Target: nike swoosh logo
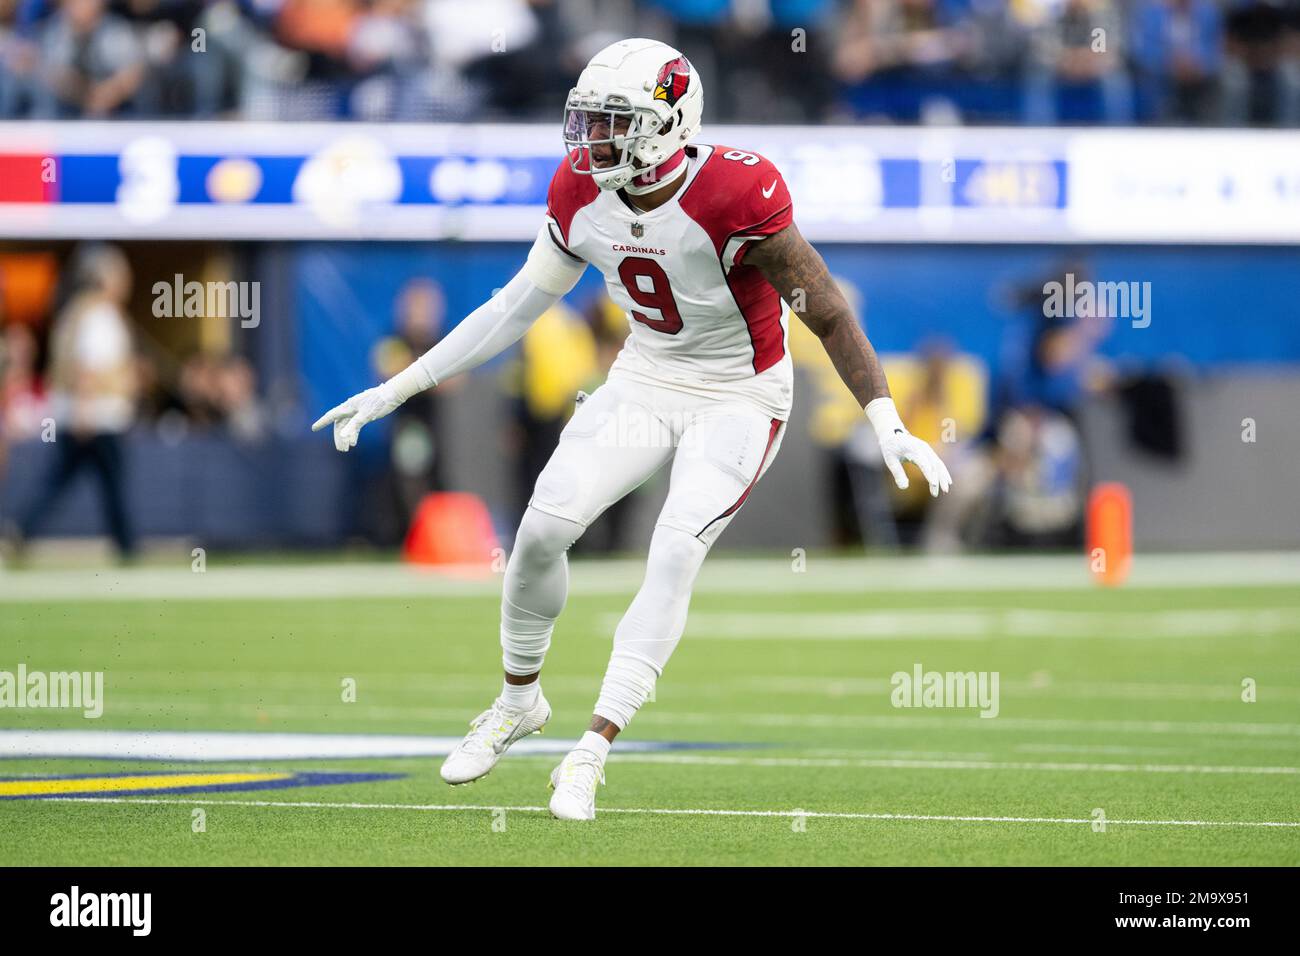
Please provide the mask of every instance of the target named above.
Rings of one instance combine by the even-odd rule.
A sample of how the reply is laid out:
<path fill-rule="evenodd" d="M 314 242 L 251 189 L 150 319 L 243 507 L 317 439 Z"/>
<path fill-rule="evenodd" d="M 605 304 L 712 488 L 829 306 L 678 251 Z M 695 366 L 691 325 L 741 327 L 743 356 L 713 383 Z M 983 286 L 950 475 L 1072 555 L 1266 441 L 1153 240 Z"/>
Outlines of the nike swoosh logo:
<path fill-rule="evenodd" d="M 771 198 L 778 182 L 775 179 L 768 188 L 760 190 L 761 191 L 765 199 Z"/>

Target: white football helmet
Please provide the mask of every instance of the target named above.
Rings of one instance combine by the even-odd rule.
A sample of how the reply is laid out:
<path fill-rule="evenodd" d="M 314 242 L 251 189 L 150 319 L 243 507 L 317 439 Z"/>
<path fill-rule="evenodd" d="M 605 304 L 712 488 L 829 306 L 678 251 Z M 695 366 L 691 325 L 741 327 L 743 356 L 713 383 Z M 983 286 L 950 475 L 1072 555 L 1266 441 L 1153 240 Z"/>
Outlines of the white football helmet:
<path fill-rule="evenodd" d="M 635 37 L 614 43 L 597 53 L 582 72 L 566 103 L 564 140 L 573 170 L 591 176 L 601 189 L 619 189 L 670 158 L 700 131 L 704 91 L 698 74 L 681 52 L 659 41 Z"/>

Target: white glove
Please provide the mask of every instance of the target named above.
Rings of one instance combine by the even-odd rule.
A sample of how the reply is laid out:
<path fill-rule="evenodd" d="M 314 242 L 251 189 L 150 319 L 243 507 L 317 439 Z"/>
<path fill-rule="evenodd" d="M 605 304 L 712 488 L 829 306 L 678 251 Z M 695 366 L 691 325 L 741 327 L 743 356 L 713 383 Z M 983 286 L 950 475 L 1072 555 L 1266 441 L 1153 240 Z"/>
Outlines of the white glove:
<path fill-rule="evenodd" d="M 928 444 L 907 432 L 890 397 L 881 397 L 867 404 L 865 410 L 876 432 L 882 456 L 899 489 L 906 489 L 910 484 L 902 465 L 902 461 L 911 461 L 919 467 L 928 483 L 931 495 L 936 498 L 941 490 L 946 493 L 951 485 L 951 476 L 945 464 Z"/>
<path fill-rule="evenodd" d="M 330 423 L 334 425 L 333 434 L 336 450 L 346 452 L 356 444 L 361 428 L 365 425 L 389 414 L 402 404 L 403 400 L 398 394 L 390 380 L 354 396 L 324 414 L 312 425 L 312 431 L 318 431 Z"/>

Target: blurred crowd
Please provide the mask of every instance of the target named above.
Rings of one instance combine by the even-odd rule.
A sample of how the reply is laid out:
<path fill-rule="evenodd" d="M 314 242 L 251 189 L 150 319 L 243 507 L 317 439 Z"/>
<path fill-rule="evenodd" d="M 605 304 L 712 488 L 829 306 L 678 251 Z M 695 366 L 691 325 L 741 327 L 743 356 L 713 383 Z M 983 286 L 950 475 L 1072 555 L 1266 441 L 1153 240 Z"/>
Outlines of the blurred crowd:
<path fill-rule="evenodd" d="M 1077 254 L 989 291 L 1002 318 L 1000 354 L 992 365 L 940 335 L 924 339 L 912 351 L 881 355 L 895 400 L 910 428 L 939 452 L 955 477 L 953 492 L 933 500 L 919 479 L 900 492 L 885 470 L 873 430 L 819 341 L 794 315 L 788 316 L 790 346 L 798 380 L 805 383 L 809 433 L 820 459 L 809 462 L 808 477 L 834 547 L 918 547 L 938 554 L 969 549 L 1078 547 L 1082 540 L 1087 492 L 1093 481 L 1082 415 L 1092 399 L 1105 393 L 1131 414 L 1128 445 L 1134 453 L 1173 464 L 1184 458 L 1177 389 L 1163 371 L 1115 366 L 1101 351 L 1117 320 L 1102 302 L 1081 305 L 1067 317 L 1057 315 L 1045 300 L 1051 282 L 1095 280 L 1088 258 Z M 492 375 L 506 400 L 503 436 L 515 512 L 521 513 L 580 396 L 603 382 L 627 335 L 627 318 L 604 292 L 562 301 L 543 314 Z M 447 407 L 466 384 L 462 375 L 402 408 L 388 436 L 388 458 L 370 497 L 380 544 L 398 543 L 425 494 L 456 489 L 440 457 L 450 444 L 446 431 Z M 399 292 L 393 333 L 373 347 L 373 381 L 388 377 L 441 337 L 444 300 L 435 282 L 413 278 Z M 576 546 L 580 551 L 617 552 L 626 549 L 638 509 L 652 506 L 658 487 L 655 478 L 605 512 Z M 868 303 L 853 281 L 836 279 L 869 334 Z"/>
<path fill-rule="evenodd" d="M 227 347 L 192 347 L 159 337 L 149 321 L 149 306 L 127 253 L 114 243 L 81 243 L 63 254 L 47 253 L 0 253 L 0 484 L 4 481 L 8 450 L 23 443 L 47 442 L 55 451 L 38 497 L 14 514 L 0 514 L 0 550 L 15 548 L 41 531 L 79 475 L 91 476 L 107 528 L 121 556 L 130 558 L 136 550 L 135 523 L 125 486 L 131 434 L 181 454 L 187 441 L 206 438 L 250 448 L 276 439 L 275 416 L 251 360 Z M 576 390 L 597 388 L 626 337 L 626 318 L 603 296 L 582 313 L 562 303 L 543 314 L 499 372 L 498 384 L 506 409 L 502 442 L 511 461 L 510 505 L 521 511 L 570 414 Z M 401 543 L 426 495 L 453 489 L 447 467 L 446 409 L 466 382 L 463 376 L 410 399 L 376 433 L 384 446 L 373 460 L 355 455 L 364 506 L 357 530 L 360 538 L 385 547 Z M 417 276 L 396 289 L 390 332 L 376 341 L 369 354 L 370 372 L 376 382 L 390 377 L 434 345 L 446 331 L 446 299 L 439 283 Z M 620 548 L 626 507 L 614 507 L 584 547 Z M 294 417 L 290 437 L 301 438 L 301 422 Z"/>
<path fill-rule="evenodd" d="M 902 122 L 1300 125 L 1300 0 L 0 0 L 0 118 L 233 117 L 256 120 L 446 121 L 556 119 L 562 98 L 586 60 L 599 48 L 625 35 L 642 34 L 674 42 L 694 62 L 707 83 L 706 120 L 762 122 L 882 121 Z"/>
<path fill-rule="evenodd" d="M 1131 412 L 1129 446 L 1149 457 L 1173 463 L 1185 456 L 1176 387 L 1159 373 L 1115 367 L 1101 352 L 1116 322 L 1099 300 L 1061 318 L 1045 298 L 1052 283 L 1093 279 L 1088 258 L 1078 254 L 990 291 L 1002 319 L 1000 355 L 991 363 L 936 335 L 909 352 L 881 355 L 898 408 L 915 432 L 939 452 L 955 478 L 952 493 L 932 501 L 922 480 L 899 492 L 885 471 L 873 432 L 817 338 L 791 315 L 789 342 L 807 408 L 809 436 L 819 453 L 808 474 L 833 544 L 844 547 L 914 545 L 941 552 L 970 548 L 1077 546 L 1090 476 L 1082 415 L 1091 398 L 1105 392 Z M 5 445 L 42 441 L 55 444 L 40 495 L 17 513 L 0 517 L 0 537 L 21 540 L 38 533 L 76 476 L 88 472 L 98 487 L 105 523 L 125 556 L 136 547 L 123 479 L 129 432 L 171 455 L 198 439 L 296 454 L 274 444 L 278 434 L 266 388 L 249 359 L 221 345 L 193 348 L 166 341 L 150 325 L 128 255 L 111 243 L 84 243 L 66 252 L 0 255 L 0 362 L 0 481 L 4 474 Z M 464 466 L 448 467 L 456 418 L 465 428 L 464 403 L 497 394 L 506 511 L 521 512 L 580 395 L 599 387 L 627 335 L 627 319 L 603 292 L 559 302 L 537 321 L 502 362 L 482 371 L 493 384 L 466 391 L 466 375 L 414 397 L 373 434 L 368 454 L 352 456 L 361 510 L 355 534 L 380 547 L 400 544 L 431 493 L 463 491 Z M 368 356 L 369 376 L 375 383 L 390 377 L 436 343 L 448 329 L 445 294 L 436 280 L 416 275 L 394 288 L 392 311 Z M 639 491 L 611 508 L 583 539 L 583 550 L 621 551 L 646 496 Z M 870 307 L 855 283 L 840 278 L 842 291 L 871 334 Z M 299 414 L 286 436 L 303 438 Z"/>
<path fill-rule="evenodd" d="M 40 437 L 46 421 L 95 422 L 105 418 L 94 411 L 111 396 L 113 431 L 126 431 L 141 422 L 172 444 L 192 434 L 217 433 L 252 442 L 266 435 L 269 417 L 259 399 L 256 374 L 249 358 L 226 350 L 180 350 L 153 339 L 133 315 L 138 314 L 137 289 L 129 260 L 119 247 L 105 243 L 86 243 L 75 248 L 58 270 L 57 282 L 29 314 L 6 317 L 0 296 L 0 441 L 20 442 Z M 16 263 L 0 261 L 0 283 L 15 281 Z"/>
<path fill-rule="evenodd" d="M 47 255 L 10 257 L 0 264 L 0 285 L 40 286 L 22 273 L 53 272 L 57 278 L 29 299 L 22 315 L 6 316 L 0 295 L 0 481 L 3 477 L 9 446 L 36 439 L 55 447 L 55 458 L 38 497 L 16 516 L 0 516 L 0 537 L 22 541 L 38 532 L 77 477 L 84 472 L 94 478 L 106 526 L 121 556 L 131 557 L 137 544 L 125 489 L 126 434 L 137 428 L 151 429 L 165 445 L 177 446 L 189 436 L 209 434 L 248 443 L 258 442 L 267 434 L 267 421 L 251 362 L 231 352 L 197 351 L 181 356 L 149 337 L 135 317 L 131 301 L 137 285 L 129 259 L 120 247 L 102 242 L 77 246 L 60 267 Z"/>
<path fill-rule="evenodd" d="M 917 547 L 937 553 L 996 548 L 1072 548 L 1082 545 L 1087 494 L 1095 479 L 1083 418 L 1091 401 L 1103 395 L 1112 399 L 1125 421 L 1124 443 L 1133 456 L 1174 466 L 1187 460 L 1178 371 L 1164 367 L 1112 362 L 1101 352 L 1117 321 L 1102 301 L 1083 304 L 1064 317 L 1049 306 L 1049 288 L 1056 283 L 1096 280 L 1086 256 L 1076 254 L 1015 282 L 991 287 L 990 293 L 1002 318 L 999 353 L 992 366 L 939 335 L 919 342 L 913 354 L 881 354 L 895 401 L 908 426 L 938 452 L 954 477 L 951 493 L 931 499 L 925 482 L 914 478 L 909 488 L 900 492 L 887 475 L 874 433 L 817 340 L 793 316 L 789 322 L 792 358 L 811 386 L 810 434 L 821 453 L 815 470 L 832 542 L 838 546 Z M 870 335 L 870 311 L 854 284 L 839 279 L 843 291 Z"/>

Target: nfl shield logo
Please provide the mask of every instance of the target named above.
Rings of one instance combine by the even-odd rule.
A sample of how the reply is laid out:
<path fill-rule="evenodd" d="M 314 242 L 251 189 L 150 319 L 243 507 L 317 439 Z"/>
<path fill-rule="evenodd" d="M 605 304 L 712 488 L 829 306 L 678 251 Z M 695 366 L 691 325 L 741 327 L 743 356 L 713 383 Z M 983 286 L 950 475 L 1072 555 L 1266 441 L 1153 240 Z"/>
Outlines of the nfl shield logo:
<path fill-rule="evenodd" d="M 632 236 L 635 238 L 641 238 L 644 234 L 644 227 L 642 223 L 638 222 L 634 222 L 630 227 Z"/>

